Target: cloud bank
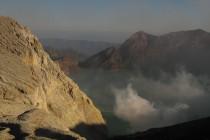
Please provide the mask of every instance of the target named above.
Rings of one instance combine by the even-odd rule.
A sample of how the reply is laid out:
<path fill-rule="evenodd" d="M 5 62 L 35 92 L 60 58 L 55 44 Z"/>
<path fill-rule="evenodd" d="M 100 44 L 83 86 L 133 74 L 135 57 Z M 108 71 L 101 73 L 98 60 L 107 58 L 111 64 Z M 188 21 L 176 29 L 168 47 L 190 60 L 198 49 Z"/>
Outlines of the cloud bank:
<path fill-rule="evenodd" d="M 210 104 L 205 101 L 210 99 L 206 91 L 197 78 L 190 74 L 185 72 L 179 72 L 175 77 L 163 78 L 158 80 L 154 80 L 146 78 L 142 76 L 132 78 L 133 83 L 129 83 L 125 89 L 118 89 L 114 88 L 113 91 L 115 98 L 114 112 L 116 116 L 130 123 L 134 131 L 144 130 L 146 129 L 163 126 L 170 125 L 190 120 L 198 117 L 203 115 L 203 112 L 208 113 L 210 112 L 206 110 Z M 203 110 L 199 109 L 203 108 Z"/>

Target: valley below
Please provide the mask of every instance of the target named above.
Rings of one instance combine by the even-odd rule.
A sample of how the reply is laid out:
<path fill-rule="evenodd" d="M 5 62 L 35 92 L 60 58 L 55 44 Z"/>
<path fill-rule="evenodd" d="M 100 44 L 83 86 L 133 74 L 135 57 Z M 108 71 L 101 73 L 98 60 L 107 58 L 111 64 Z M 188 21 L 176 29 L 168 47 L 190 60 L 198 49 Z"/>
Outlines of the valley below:
<path fill-rule="evenodd" d="M 209 105 L 210 96 L 209 92 L 210 88 L 209 85 L 210 81 L 207 76 L 197 76 L 185 71 L 179 71 L 174 75 L 163 73 L 157 77 L 153 78 L 145 76 L 138 71 L 122 71 L 118 72 L 99 70 L 91 70 L 83 69 L 78 72 L 69 74 L 75 82 L 76 81 L 80 86 L 93 100 L 102 112 L 107 122 L 107 127 L 108 127 L 110 136 L 133 133 L 139 131 L 144 131 L 153 128 L 157 128 L 176 124 L 189 121 L 207 117 L 210 116 Z"/>
<path fill-rule="evenodd" d="M 209 66 L 207 65 L 210 54 L 209 46 L 210 38 L 210 34 L 200 29 L 195 30 L 174 32 L 159 36 L 150 35 L 142 31 L 135 33 L 119 46 L 104 46 L 101 49 L 99 41 L 99 46 L 93 55 L 88 55 L 89 51 L 84 49 L 83 52 L 67 46 L 71 46 L 71 42 L 67 43 L 63 42 L 65 49 L 57 47 L 49 47 L 45 48 L 46 50 L 54 60 L 68 76 L 72 78 L 80 87 L 93 101 L 101 111 L 106 121 L 106 125 L 109 133 L 109 137 L 116 139 L 153 139 L 156 137 L 160 139 L 169 137 L 176 140 L 192 138 L 191 132 L 199 131 L 194 137 L 203 139 L 208 138 L 207 132 L 202 133 L 198 128 L 204 129 L 208 129 L 209 119 L 202 119 L 210 116 L 209 106 L 210 94 L 209 95 L 210 87 Z M 179 132 L 179 127 L 183 128 L 183 133 Z M 73 66 L 69 62 L 76 62 Z M 64 59 L 70 57 L 75 59 Z M 56 48 L 52 52 L 51 48 Z M 195 127 L 190 126 L 195 125 Z M 202 135 L 205 137 L 200 137 Z"/>

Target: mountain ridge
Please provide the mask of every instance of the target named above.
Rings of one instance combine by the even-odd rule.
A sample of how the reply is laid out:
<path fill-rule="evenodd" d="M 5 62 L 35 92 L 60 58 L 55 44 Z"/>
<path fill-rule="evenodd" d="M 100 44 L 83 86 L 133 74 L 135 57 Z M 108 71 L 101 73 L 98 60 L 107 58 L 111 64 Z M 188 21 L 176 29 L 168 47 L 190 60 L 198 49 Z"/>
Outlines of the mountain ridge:
<path fill-rule="evenodd" d="M 115 62 L 115 65 L 118 65 L 118 70 L 125 69 L 134 69 L 145 71 L 147 72 L 153 69 L 154 71 L 149 72 L 150 73 L 154 72 L 155 70 L 159 71 L 171 72 L 177 70 L 177 67 L 181 67 L 183 66 L 188 70 L 193 73 L 199 73 L 199 63 L 205 63 L 205 59 L 207 59 L 210 53 L 209 47 L 210 45 L 210 33 L 200 29 L 193 30 L 183 31 L 174 32 L 158 36 L 148 34 L 142 31 L 135 33 L 123 43 L 121 45 L 118 49 L 117 47 L 115 53 L 118 57 L 115 60 L 113 55 L 106 56 L 106 57 L 98 55 L 93 56 L 89 58 L 84 61 L 80 62 L 80 65 L 85 68 L 98 68 L 112 70 L 111 68 L 112 62 Z M 98 61 L 97 64 L 94 60 L 98 60 L 102 60 L 106 59 L 106 65 L 102 62 Z M 210 69 L 208 66 L 203 73 L 207 73 Z M 105 49 L 102 54 L 106 54 Z"/>
<path fill-rule="evenodd" d="M 206 118 L 205 118 L 194 120 L 191 121 L 178 124 L 165 127 L 158 128 L 154 128 L 147 130 L 143 132 L 138 132 L 133 134 L 121 136 L 116 136 L 110 139 L 113 140 L 140 140 L 138 139 L 145 140 L 160 140 L 164 139 L 180 140 L 184 140 L 188 139 L 197 140 L 197 139 L 202 140 L 209 139 L 210 118 L 208 117 Z"/>

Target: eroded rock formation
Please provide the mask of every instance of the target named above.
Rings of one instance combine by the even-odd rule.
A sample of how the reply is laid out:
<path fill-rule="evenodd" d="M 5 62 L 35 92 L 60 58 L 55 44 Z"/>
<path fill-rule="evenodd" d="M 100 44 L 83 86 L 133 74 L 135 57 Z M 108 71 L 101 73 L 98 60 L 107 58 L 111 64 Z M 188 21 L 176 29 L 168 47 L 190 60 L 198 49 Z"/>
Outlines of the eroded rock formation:
<path fill-rule="evenodd" d="M 59 66 L 54 63 L 43 49 L 38 39 L 32 34 L 30 30 L 14 21 L 13 19 L 6 17 L 0 17 L 0 137 L 7 139 L 13 139 L 14 137 L 17 139 L 51 139 L 85 139 L 84 136 L 88 139 L 96 139 L 105 138 L 106 134 L 105 126 L 105 122 L 99 110 L 94 105 L 90 98 L 89 98 L 81 91 L 77 85 L 60 70 Z M 81 136 L 80 131 L 82 131 Z M 87 134 L 83 132 L 88 132 Z"/>

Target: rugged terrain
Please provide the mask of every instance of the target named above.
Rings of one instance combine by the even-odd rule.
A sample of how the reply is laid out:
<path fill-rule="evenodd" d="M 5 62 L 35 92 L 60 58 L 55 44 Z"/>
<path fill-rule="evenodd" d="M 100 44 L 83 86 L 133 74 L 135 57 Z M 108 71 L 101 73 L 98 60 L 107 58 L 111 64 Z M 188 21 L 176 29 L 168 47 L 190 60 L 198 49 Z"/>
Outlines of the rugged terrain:
<path fill-rule="evenodd" d="M 80 69 L 79 64 L 78 66 L 79 61 L 82 61 L 91 56 L 103 50 L 112 46 L 117 46 L 117 44 L 105 42 L 103 42 L 97 41 L 99 42 L 93 41 L 78 40 L 58 39 L 41 39 L 42 44 L 43 42 L 44 48 L 55 62 L 59 64 L 62 70 L 68 75 L 74 72 L 78 72 Z"/>
<path fill-rule="evenodd" d="M 210 59 L 210 33 L 204 31 L 200 29 L 195 30 L 183 31 L 169 33 L 164 35 L 158 36 L 152 35 L 141 31 L 134 34 L 127 40 L 118 48 L 109 48 L 95 55 L 80 63 L 80 66 L 87 68 L 99 68 L 111 70 L 120 70 L 125 69 L 140 70 L 146 73 L 151 73 L 153 74 L 160 71 L 171 72 L 177 71 L 179 69 L 183 68 L 192 73 L 197 74 L 210 74 L 210 68 L 208 64 L 208 60 Z"/>
<path fill-rule="evenodd" d="M 54 63 L 43 49 L 39 41 L 29 30 L 12 19 L 7 17 L 0 17 L 0 95 L 0 138 L 3 139 L 77 139 L 106 139 L 106 133 L 105 122 L 99 110 L 94 105 L 90 98 L 85 95 L 74 82 L 61 71 L 58 65 Z"/>
<path fill-rule="evenodd" d="M 63 49 L 55 48 L 48 46 L 46 46 L 44 47 L 46 51 L 50 56 L 52 60 L 58 64 L 59 64 L 60 68 L 66 73 L 64 74 L 70 75 L 70 73 L 77 72 L 78 72 L 80 68 L 79 68 L 78 64 L 81 59 L 86 57 L 85 56 L 85 55 L 79 53 L 75 51 L 70 48 Z"/>
<path fill-rule="evenodd" d="M 210 134 L 209 136 L 210 128 L 210 118 L 203 118 L 205 119 L 201 119 L 188 122 L 179 124 L 173 126 L 169 126 L 167 127 L 150 129 L 144 132 L 140 132 L 133 134 L 124 136 L 120 136 L 112 138 L 111 140 L 206 140 L 210 139 Z"/>

